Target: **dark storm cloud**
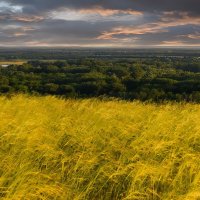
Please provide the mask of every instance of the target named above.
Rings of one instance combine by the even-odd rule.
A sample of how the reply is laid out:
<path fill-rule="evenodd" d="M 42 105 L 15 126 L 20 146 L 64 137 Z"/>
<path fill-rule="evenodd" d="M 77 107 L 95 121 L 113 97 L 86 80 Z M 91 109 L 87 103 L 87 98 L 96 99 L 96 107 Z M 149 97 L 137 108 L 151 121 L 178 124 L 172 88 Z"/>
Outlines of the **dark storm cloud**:
<path fill-rule="evenodd" d="M 24 11 L 27 12 L 36 12 L 40 11 L 41 12 L 45 11 L 44 12 L 60 8 L 64 8 L 64 7 L 76 9 L 90 8 L 100 6 L 106 9 L 129 9 L 138 10 L 146 12 L 152 12 L 156 11 L 160 12 L 165 11 L 184 11 L 189 12 L 195 14 L 200 14 L 199 7 L 200 9 L 200 1 L 198 0 L 125 0 L 121 1 L 117 0 L 108 0 L 104 1 L 100 0 L 59 0 L 30 0 L 32 1 L 26 0 L 7 0 L 7 2 L 9 2 L 13 4 L 14 5 L 19 5 L 24 6 Z"/>
<path fill-rule="evenodd" d="M 22 45 L 26 46 L 43 45 L 61 45 L 84 45 L 125 46 L 158 45 L 200 45 L 200 14 L 199 10 L 200 4 L 200 0 L 125 0 L 121 1 L 117 0 L 30 0 L 0 0 L 0 45 Z"/>
<path fill-rule="evenodd" d="M 93 23 L 81 21 L 52 20 L 46 20 L 35 23 L 32 27 L 24 26 L 23 27 L 17 26 L 10 26 L 6 27 L 1 31 L 0 36 L 0 40 L 10 45 L 13 43 L 19 43 L 23 42 L 26 44 L 32 44 L 37 41 L 37 42 L 42 44 L 61 45 L 66 44 L 88 45 L 96 43 L 100 44 L 103 41 L 96 41 L 96 37 L 102 33 L 100 32 L 106 31 L 108 28 L 120 25 L 120 23 L 116 22 L 101 22 Z"/>
<path fill-rule="evenodd" d="M 182 26 L 170 28 L 168 32 L 162 32 L 164 33 L 158 32 L 154 34 L 145 34 L 141 36 L 142 40 L 140 41 L 138 41 L 140 45 L 153 45 L 162 44 L 163 42 L 170 41 L 175 41 L 184 43 L 190 45 L 199 43 L 199 38 L 197 38 L 196 26 L 186 25 L 188 26 Z M 189 38 L 193 36 L 195 38 Z M 191 34 L 192 33 L 194 34 Z"/>
<path fill-rule="evenodd" d="M 12 22 L 16 23 L 16 24 L 21 22 L 22 23 L 31 23 L 40 21 L 44 19 L 42 16 L 28 15 L 18 15 L 11 13 L 0 13 L 0 24 L 2 23 L 7 24 Z"/>
<path fill-rule="evenodd" d="M 185 44 L 197 44 L 199 39 L 191 38 L 198 36 L 197 32 L 198 26 L 181 26 L 178 28 L 174 27 L 170 28 L 167 32 L 163 32 L 159 30 L 154 32 L 148 31 L 138 34 L 134 32 L 133 33 L 116 35 L 112 38 L 106 40 L 102 38 L 97 39 L 101 33 L 116 27 L 120 27 L 124 24 L 121 22 L 100 22 L 94 23 L 79 21 L 52 20 L 45 20 L 38 23 L 31 27 L 9 27 L 3 31 L 4 35 L 0 33 L 0 40 L 9 45 L 15 44 L 16 45 L 20 45 L 23 43 L 26 45 L 48 45 L 48 44 L 57 46 L 68 45 L 86 45 L 90 46 L 97 45 L 115 45 L 122 46 L 124 45 L 132 47 L 142 45 L 155 45 L 160 44 L 164 41 L 184 41 Z"/>

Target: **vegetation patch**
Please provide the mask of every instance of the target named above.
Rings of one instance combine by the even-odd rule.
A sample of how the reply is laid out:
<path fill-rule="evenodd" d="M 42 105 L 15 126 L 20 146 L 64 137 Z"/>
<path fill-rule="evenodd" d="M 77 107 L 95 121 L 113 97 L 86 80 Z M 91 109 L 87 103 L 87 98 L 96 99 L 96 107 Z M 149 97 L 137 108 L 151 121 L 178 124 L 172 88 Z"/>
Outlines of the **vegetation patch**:
<path fill-rule="evenodd" d="M 55 61 L 51 60 L 47 61 L 29 61 L 23 64 L 16 64 L 0 67 L 0 94 L 26 93 L 30 94 L 51 95 L 55 95 L 67 97 L 83 98 L 100 97 L 115 97 L 128 100 L 152 101 L 156 102 L 175 101 L 200 102 L 200 61 L 194 57 L 176 58 L 178 57 L 155 57 L 153 58 L 149 58 L 115 59 L 110 58 L 109 60 L 101 59 L 90 59 L 86 58 L 82 59 L 64 60 Z"/>
<path fill-rule="evenodd" d="M 10 97 L 0 97 L 0 182 L 0 198 L 5 199 L 44 199 L 69 200 L 73 199 L 104 200 L 116 199 L 146 200 L 198 200 L 200 196 L 199 190 L 200 186 L 200 126 L 199 122 L 200 112 L 200 105 L 185 103 L 168 103 L 161 105 L 151 103 L 130 102 L 115 100 L 100 100 L 96 99 L 78 100 L 69 99 L 65 100 L 51 96 L 41 97 L 32 97 L 21 95 Z"/>

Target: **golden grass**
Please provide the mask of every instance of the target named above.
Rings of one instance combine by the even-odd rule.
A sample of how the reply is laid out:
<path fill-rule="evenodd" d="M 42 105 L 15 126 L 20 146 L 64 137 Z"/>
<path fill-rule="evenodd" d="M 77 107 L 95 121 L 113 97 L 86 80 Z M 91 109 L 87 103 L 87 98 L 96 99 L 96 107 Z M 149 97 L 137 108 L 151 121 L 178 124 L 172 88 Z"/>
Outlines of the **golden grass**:
<path fill-rule="evenodd" d="M 27 62 L 28 61 L 22 60 L 7 60 L 9 61 L 4 60 L 0 60 L 0 65 L 21 65 Z"/>
<path fill-rule="evenodd" d="M 79 200 L 83 199 L 94 200 L 170 200 L 200 200 L 200 105 L 192 104 L 167 104 L 163 105 L 145 104 L 138 102 L 114 101 L 101 101 L 96 99 L 80 100 L 64 100 L 53 97 L 30 97 L 18 95 L 11 98 L 0 97 L 0 195 L 0 199 L 11 200 Z"/>

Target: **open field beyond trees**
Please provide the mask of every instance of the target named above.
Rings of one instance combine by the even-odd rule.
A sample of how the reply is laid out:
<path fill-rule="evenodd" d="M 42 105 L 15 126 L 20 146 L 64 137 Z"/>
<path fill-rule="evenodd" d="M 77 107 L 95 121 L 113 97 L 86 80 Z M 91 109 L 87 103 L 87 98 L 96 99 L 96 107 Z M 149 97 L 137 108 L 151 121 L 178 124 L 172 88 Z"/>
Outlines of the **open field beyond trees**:
<path fill-rule="evenodd" d="M 0 65 L 20 65 L 26 63 L 26 61 L 24 60 L 0 60 Z"/>
<path fill-rule="evenodd" d="M 52 96 L 42 97 L 33 97 L 18 95 L 10 98 L 0 97 L 0 182 L 0 199 L 13 200 L 34 200 L 38 199 L 45 200 L 70 200 L 74 199 L 103 200 L 117 199 L 130 200 L 200 200 L 200 192 L 200 105 L 187 103 L 151 104 L 136 102 L 91 99 L 83 100 L 64 100 Z"/>

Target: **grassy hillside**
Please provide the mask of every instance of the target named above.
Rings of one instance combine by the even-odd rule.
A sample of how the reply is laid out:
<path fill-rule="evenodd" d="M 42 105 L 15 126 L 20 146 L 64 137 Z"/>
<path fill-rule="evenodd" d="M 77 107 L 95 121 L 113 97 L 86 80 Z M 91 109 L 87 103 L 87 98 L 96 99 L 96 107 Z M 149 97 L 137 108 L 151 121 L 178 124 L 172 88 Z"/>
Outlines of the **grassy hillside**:
<path fill-rule="evenodd" d="M 36 97 L 16 96 L 11 99 L 0 97 L 0 198 L 8 200 L 73 200 L 85 199 L 92 200 L 162 200 L 200 200 L 200 105 L 190 104 L 168 104 L 164 105 L 144 104 L 138 102 L 112 101 L 102 101 L 94 99 L 88 100 L 63 100 L 52 97 Z"/>

